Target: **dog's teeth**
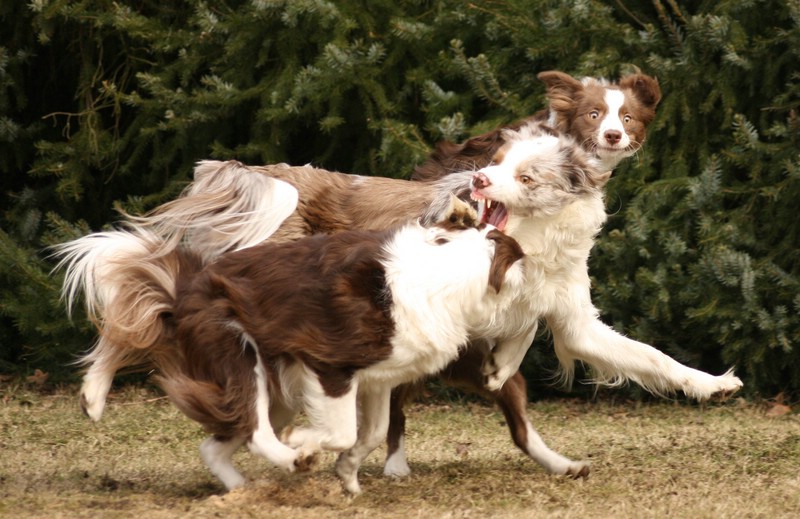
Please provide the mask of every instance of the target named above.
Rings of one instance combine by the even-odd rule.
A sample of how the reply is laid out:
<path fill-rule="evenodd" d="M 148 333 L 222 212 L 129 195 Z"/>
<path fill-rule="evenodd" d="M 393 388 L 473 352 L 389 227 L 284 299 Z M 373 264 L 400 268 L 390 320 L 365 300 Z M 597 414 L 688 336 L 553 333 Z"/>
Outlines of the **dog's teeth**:
<path fill-rule="evenodd" d="M 487 210 L 491 209 L 492 203 L 492 201 L 487 199 L 486 202 L 486 208 Z"/>

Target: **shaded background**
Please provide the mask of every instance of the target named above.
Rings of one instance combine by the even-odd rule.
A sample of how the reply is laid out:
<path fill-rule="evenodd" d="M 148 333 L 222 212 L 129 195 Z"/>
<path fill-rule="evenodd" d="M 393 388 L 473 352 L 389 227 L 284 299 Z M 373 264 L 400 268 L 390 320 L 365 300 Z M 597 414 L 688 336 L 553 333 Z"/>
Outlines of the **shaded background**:
<path fill-rule="evenodd" d="M 0 374 L 28 376 L 38 368 L 54 382 L 75 381 L 76 369 L 68 364 L 91 344 L 94 332 L 80 313 L 70 322 L 59 299 L 60 274 L 53 272 L 46 246 L 104 228 L 117 220 L 115 208 L 142 212 L 179 194 L 197 160 L 234 158 L 252 164 L 287 162 L 363 174 L 407 178 L 439 139 L 457 141 L 528 115 L 544 107 L 544 91 L 535 74 L 548 69 L 615 79 L 638 68 L 659 78 L 664 95 L 644 150 L 617 168 L 606 199 L 611 217 L 590 259 L 595 301 L 606 321 L 630 336 L 653 344 L 684 363 L 717 373 L 735 364 L 750 396 L 800 395 L 800 236 L 800 161 L 798 107 L 800 103 L 800 2 L 794 1 L 460 1 L 325 1 L 299 0 L 203 1 L 0 0 Z M 524 370 L 536 395 L 559 394 L 548 379 L 555 362 L 544 335 L 527 356 Z"/>

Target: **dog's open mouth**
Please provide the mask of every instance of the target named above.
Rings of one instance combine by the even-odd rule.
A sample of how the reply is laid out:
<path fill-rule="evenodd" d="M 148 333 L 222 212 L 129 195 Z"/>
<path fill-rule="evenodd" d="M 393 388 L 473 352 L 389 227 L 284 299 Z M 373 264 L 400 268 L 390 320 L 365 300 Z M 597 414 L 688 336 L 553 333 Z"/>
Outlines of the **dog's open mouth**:
<path fill-rule="evenodd" d="M 507 223 L 509 215 L 506 206 L 498 201 L 492 200 L 475 190 L 473 190 L 470 195 L 473 200 L 477 201 L 479 205 L 478 210 L 480 223 L 490 224 L 503 232 Z"/>

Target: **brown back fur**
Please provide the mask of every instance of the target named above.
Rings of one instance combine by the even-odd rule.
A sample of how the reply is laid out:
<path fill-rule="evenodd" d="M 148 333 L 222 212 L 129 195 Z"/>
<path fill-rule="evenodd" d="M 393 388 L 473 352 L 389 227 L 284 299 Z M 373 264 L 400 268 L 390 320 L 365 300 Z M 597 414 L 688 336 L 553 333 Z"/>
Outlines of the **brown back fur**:
<path fill-rule="evenodd" d="M 291 167 L 282 165 L 248 167 L 252 170 L 286 182 L 296 187 L 300 194 L 297 209 L 270 238 L 271 241 L 293 241 L 302 237 L 318 233 L 329 234 L 350 229 L 383 230 L 412 221 L 424 214 L 437 192 L 436 185 L 405 182 L 401 182 L 395 179 L 379 177 L 369 177 L 367 182 L 359 176 L 320 170 L 310 167 Z"/>

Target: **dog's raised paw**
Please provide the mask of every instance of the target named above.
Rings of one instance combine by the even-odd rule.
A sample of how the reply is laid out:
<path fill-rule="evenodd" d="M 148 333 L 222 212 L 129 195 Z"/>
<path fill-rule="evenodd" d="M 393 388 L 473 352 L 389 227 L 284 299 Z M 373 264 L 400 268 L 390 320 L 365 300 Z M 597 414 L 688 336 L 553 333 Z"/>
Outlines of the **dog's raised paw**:
<path fill-rule="evenodd" d="M 513 371 L 508 368 L 498 368 L 494 362 L 493 358 L 489 356 L 482 366 L 482 370 L 484 375 L 483 381 L 486 388 L 490 391 L 499 391 L 508 379 L 513 375 Z"/>

